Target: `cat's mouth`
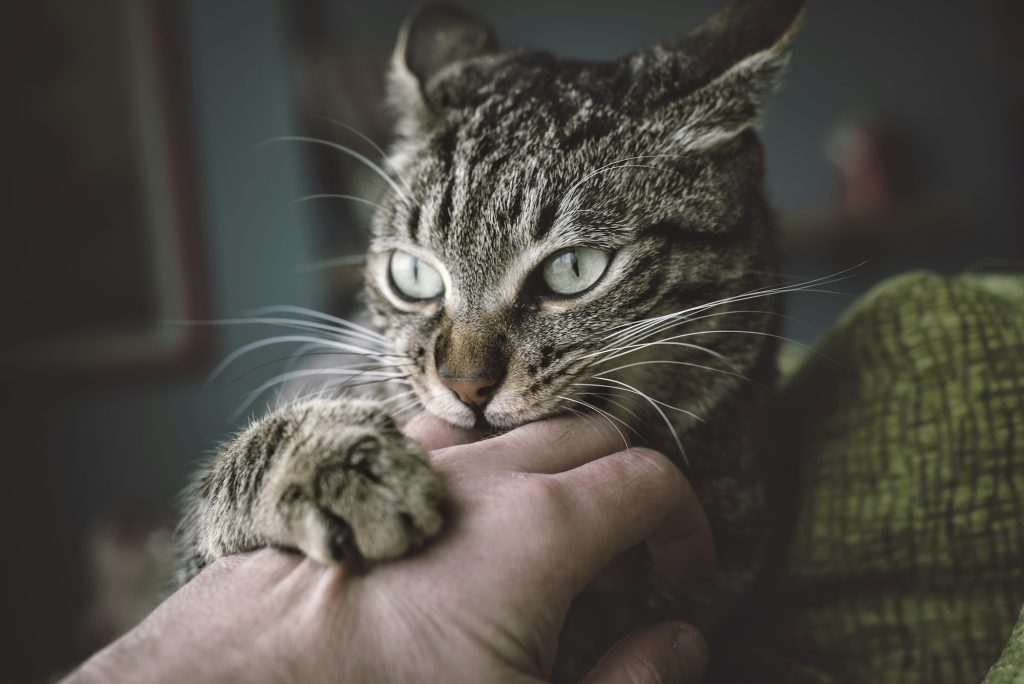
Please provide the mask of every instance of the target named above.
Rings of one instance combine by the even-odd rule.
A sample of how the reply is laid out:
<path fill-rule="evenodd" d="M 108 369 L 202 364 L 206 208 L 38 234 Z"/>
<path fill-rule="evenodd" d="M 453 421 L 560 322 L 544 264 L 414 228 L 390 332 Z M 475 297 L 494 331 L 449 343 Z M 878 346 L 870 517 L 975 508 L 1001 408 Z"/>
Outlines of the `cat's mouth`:
<path fill-rule="evenodd" d="M 577 408 L 577 413 L 583 412 L 583 406 L 599 411 L 600 397 L 590 396 L 588 402 L 575 402 L 569 397 L 556 396 L 560 393 L 573 394 L 563 390 L 550 392 L 553 396 L 541 394 L 529 394 L 514 381 L 504 383 L 490 396 L 488 401 L 479 404 L 463 401 L 458 394 L 442 384 L 438 378 L 424 374 L 411 379 L 421 404 L 427 411 L 453 425 L 487 434 L 503 433 L 529 423 L 572 413 L 572 405 Z"/>

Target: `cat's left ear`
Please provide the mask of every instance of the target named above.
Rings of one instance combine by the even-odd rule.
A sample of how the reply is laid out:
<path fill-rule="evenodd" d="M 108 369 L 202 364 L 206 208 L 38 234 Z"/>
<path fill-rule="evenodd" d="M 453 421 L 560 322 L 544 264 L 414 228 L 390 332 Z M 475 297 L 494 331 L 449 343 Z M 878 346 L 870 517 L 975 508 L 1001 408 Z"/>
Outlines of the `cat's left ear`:
<path fill-rule="evenodd" d="M 709 18 L 699 28 L 678 42 L 655 47 L 654 61 L 667 60 L 676 66 L 665 71 L 676 77 L 675 83 L 660 83 L 664 99 L 661 119 L 673 147 L 679 151 L 699 151 L 717 146 L 758 125 L 765 102 L 777 85 L 790 57 L 790 46 L 804 16 L 804 0 L 737 0 Z M 687 94 L 682 97 L 672 96 L 673 87 Z"/>
<path fill-rule="evenodd" d="M 498 43 L 495 32 L 486 22 L 460 8 L 451 5 L 435 4 L 425 6 L 412 13 L 403 24 L 392 58 L 388 82 L 389 100 L 398 113 L 398 134 L 411 136 L 434 115 L 437 104 L 432 97 L 432 85 L 448 68 L 466 59 L 498 51 Z"/>

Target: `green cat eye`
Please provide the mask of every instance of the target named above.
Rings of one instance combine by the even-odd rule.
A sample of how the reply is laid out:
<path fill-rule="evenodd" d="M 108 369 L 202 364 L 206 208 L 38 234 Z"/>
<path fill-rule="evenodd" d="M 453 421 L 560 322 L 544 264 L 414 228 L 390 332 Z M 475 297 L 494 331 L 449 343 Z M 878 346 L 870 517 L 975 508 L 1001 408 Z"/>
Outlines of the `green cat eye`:
<path fill-rule="evenodd" d="M 392 253 L 389 264 L 389 272 L 392 285 L 399 294 L 409 299 L 418 300 L 434 299 L 441 296 L 444 290 L 443 280 L 437 270 L 427 264 L 422 260 L 406 252 L 397 250 Z"/>
<path fill-rule="evenodd" d="M 543 267 L 543 276 L 545 282 L 552 292 L 563 295 L 577 294 L 591 287 L 601 276 L 607 268 L 610 256 L 607 252 L 589 247 L 573 247 L 558 251 L 545 261 Z"/>

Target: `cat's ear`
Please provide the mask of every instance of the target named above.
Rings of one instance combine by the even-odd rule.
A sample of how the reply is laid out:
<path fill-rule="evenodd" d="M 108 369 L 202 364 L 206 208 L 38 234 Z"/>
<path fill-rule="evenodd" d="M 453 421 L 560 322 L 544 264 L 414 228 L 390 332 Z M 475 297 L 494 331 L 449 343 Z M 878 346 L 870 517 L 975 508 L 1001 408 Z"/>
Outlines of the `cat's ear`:
<path fill-rule="evenodd" d="M 708 149 L 734 138 L 748 129 L 758 125 L 766 99 L 774 91 L 789 60 L 791 43 L 803 19 L 805 0 L 738 0 L 704 21 L 700 27 L 680 41 L 657 48 L 679 60 L 687 94 L 667 112 L 673 119 L 670 134 L 672 145 L 679 151 Z"/>
<path fill-rule="evenodd" d="M 399 133 L 412 133 L 432 116 L 435 105 L 431 100 L 431 82 L 448 67 L 464 59 L 495 52 L 499 48 L 496 34 L 487 23 L 462 9 L 451 5 L 436 4 L 425 6 L 413 12 L 403 24 L 392 58 L 388 82 L 388 98 L 399 115 Z"/>

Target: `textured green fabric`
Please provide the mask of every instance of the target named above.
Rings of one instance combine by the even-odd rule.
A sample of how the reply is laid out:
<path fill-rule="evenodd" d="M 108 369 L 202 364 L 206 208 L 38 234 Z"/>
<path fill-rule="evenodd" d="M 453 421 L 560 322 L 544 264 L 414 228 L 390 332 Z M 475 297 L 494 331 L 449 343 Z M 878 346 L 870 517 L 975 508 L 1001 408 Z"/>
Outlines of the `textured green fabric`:
<path fill-rule="evenodd" d="M 800 471 L 795 527 L 785 564 L 784 586 L 788 612 L 773 636 L 801 672 L 791 680 L 915 684 L 980 682 L 1007 646 L 988 683 L 1022 682 L 1024 666 L 1024 627 L 1017 628 L 1016 642 L 1006 645 L 1024 598 L 1024 280 L 1018 277 L 964 276 L 949 278 L 915 272 L 883 283 L 851 308 L 786 385 L 785 394 Z"/>
<path fill-rule="evenodd" d="M 1022 610 L 1021 615 L 1010 639 L 1000 659 L 992 668 L 985 679 L 983 684 L 1024 684 L 1024 610 Z"/>

